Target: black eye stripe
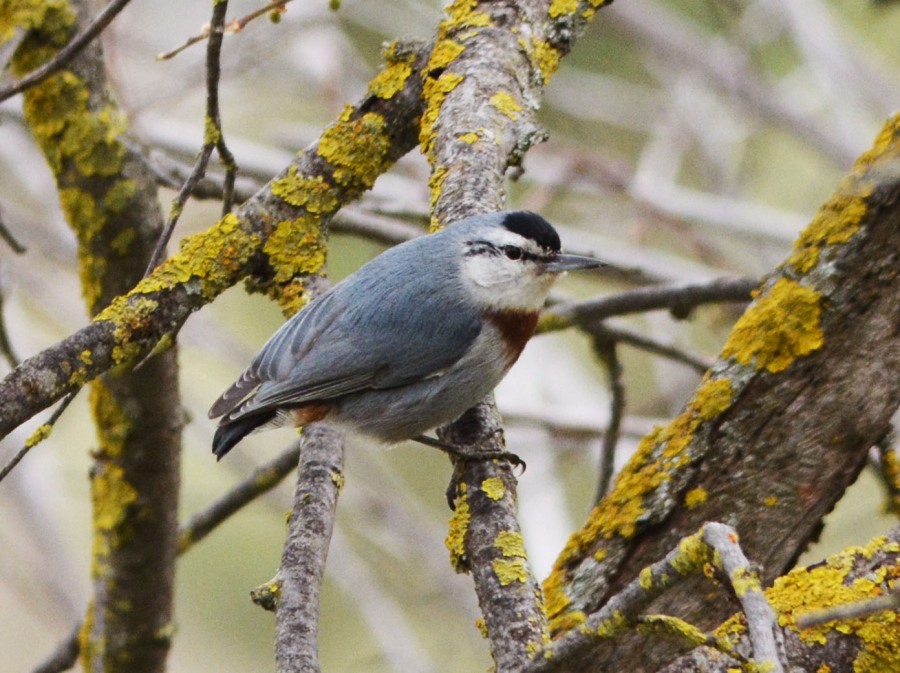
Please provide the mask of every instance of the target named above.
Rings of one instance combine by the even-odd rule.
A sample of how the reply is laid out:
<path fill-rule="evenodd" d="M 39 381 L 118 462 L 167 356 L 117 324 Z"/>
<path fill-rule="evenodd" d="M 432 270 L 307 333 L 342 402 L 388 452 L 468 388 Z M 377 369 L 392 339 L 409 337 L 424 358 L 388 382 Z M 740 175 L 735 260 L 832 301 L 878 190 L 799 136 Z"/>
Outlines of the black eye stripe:
<path fill-rule="evenodd" d="M 553 254 L 542 255 L 536 254 L 522 249 L 517 246 L 509 244 L 497 247 L 494 243 L 484 240 L 471 240 L 466 242 L 466 249 L 464 255 L 468 257 L 482 255 L 498 256 L 503 255 L 512 260 L 520 260 L 538 262 L 546 262 L 553 258 Z"/>

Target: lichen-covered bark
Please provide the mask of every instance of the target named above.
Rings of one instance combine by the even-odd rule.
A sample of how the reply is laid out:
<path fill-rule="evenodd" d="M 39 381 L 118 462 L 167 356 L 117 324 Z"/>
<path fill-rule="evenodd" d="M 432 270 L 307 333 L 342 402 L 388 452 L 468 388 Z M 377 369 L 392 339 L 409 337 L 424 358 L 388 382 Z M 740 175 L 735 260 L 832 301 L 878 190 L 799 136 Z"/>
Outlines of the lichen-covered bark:
<path fill-rule="evenodd" d="M 0 383 L 0 437 L 66 394 L 113 367 L 132 366 L 149 352 L 175 335 L 190 314 L 242 279 L 251 276 L 251 288 L 267 292 L 281 302 L 287 314 L 296 310 L 319 281 L 318 270 L 324 260 L 323 238 L 329 219 L 340 205 L 356 198 L 376 177 L 417 143 L 421 102 L 421 60 L 426 51 L 420 45 L 393 47 L 387 52 L 386 74 L 376 78 L 377 85 L 353 108 L 348 107 L 331 127 L 265 188 L 205 232 L 183 239 L 179 251 L 126 293 L 119 295 L 86 327 L 26 361 Z M 300 242 L 306 246 L 287 255 L 285 249 Z"/>
<path fill-rule="evenodd" d="M 155 672 L 164 670 L 172 626 L 172 608 L 176 543 L 181 418 L 175 350 L 154 357 L 138 372 L 110 372 L 91 385 L 91 405 L 99 439 L 91 471 L 93 514 L 92 600 L 79 639 L 83 665 L 87 671 Z M 154 179 L 146 173 L 139 158 L 130 154 L 122 141 L 127 126 L 107 86 L 100 43 L 94 43 L 62 70 L 24 93 L 25 118 L 55 177 L 63 210 L 77 239 L 81 283 L 89 314 L 94 316 L 115 297 L 128 291 L 140 278 L 162 226 Z M 13 67 L 20 76 L 49 58 L 86 23 L 87 9 L 80 3 L 57 1 L 40 5 L 18 2 L 18 24 L 30 30 L 14 54 Z M 84 384 L 83 369 L 90 366 L 96 353 L 88 345 L 68 360 L 68 382 L 73 388 Z"/>
<path fill-rule="evenodd" d="M 738 529 L 746 555 L 762 565 L 767 583 L 787 570 L 820 529 L 822 520 L 863 466 L 869 448 L 883 436 L 900 402 L 900 245 L 900 181 L 895 168 L 900 157 L 900 116 L 891 118 L 870 152 L 863 155 L 799 240 L 791 257 L 763 284 L 756 299 L 735 326 L 718 361 L 682 414 L 669 425 L 646 437 L 610 492 L 570 541 L 545 585 L 552 626 L 557 634 L 577 626 L 640 571 L 707 520 L 723 521 Z M 635 638 L 612 647 L 599 644 L 581 670 L 653 670 L 675 651 L 663 642 Z M 674 587 L 650 611 L 681 616 L 703 627 L 713 626 L 736 607 L 725 600 L 709 601 L 696 581 Z"/>
<path fill-rule="evenodd" d="M 865 673 L 877 673 L 900 670 L 900 629 L 897 612 L 888 610 L 865 617 L 834 621 L 809 629 L 800 629 L 796 624 L 798 616 L 820 609 L 873 598 L 886 594 L 893 579 L 900 575 L 900 528 L 894 528 L 887 536 L 874 539 L 865 547 L 850 548 L 831 557 L 821 564 L 808 568 L 799 568 L 778 579 L 766 593 L 767 598 L 778 613 L 778 622 L 784 633 L 784 649 L 793 670 Z M 701 670 L 713 673 L 726 673 L 735 668 L 735 661 L 713 650 L 700 649 L 665 666 L 660 673 L 686 673 Z M 746 656 L 746 625 L 740 615 L 734 615 L 716 629 L 715 633 Z"/>

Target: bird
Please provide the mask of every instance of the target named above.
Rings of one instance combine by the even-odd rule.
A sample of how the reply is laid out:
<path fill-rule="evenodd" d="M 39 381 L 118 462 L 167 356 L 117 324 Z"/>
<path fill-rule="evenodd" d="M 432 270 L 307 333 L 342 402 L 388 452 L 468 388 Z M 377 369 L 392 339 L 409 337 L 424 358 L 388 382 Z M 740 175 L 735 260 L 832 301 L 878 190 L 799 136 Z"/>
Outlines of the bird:
<path fill-rule="evenodd" d="M 549 222 L 534 212 L 519 210 L 473 215 L 430 235 L 419 237 L 386 250 L 312 301 L 277 330 L 232 385 L 210 406 L 210 419 L 220 418 L 213 440 L 213 452 L 219 460 L 249 433 L 289 422 L 298 427 L 317 421 L 390 445 L 414 438 L 434 446 L 423 434 L 458 417 L 489 394 L 512 367 L 535 330 L 539 314 L 555 281 L 567 271 L 605 266 L 599 259 L 562 253 L 559 235 Z"/>

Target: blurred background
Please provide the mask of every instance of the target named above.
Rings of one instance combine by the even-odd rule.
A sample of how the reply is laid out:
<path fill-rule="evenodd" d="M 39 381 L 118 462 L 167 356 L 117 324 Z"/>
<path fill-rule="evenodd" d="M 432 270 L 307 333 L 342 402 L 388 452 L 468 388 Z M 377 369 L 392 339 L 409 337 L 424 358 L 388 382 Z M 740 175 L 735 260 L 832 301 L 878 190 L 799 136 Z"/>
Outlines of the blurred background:
<path fill-rule="evenodd" d="M 900 2 L 861 0 L 722 1 L 702 0 L 620 0 L 600 13 L 546 90 L 540 115 L 550 139 L 528 153 L 522 174 L 509 187 L 509 206 L 537 210 L 558 225 L 568 250 L 595 255 L 665 282 L 697 281 L 723 276 L 761 277 L 786 257 L 794 238 L 900 103 Z M 354 443 L 347 450 L 346 482 L 329 560 L 322 620 L 322 660 L 327 671 L 484 671 L 491 663 L 474 622 L 478 615 L 470 578 L 453 574 L 443 542 L 449 515 L 444 495 L 450 464 L 439 452 L 415 444 L 384 450 Z M 406 37 L 430 38 L 441 16 L 440 2 L 344 0 L 335 11 L 323 0 L 290 3 L 277 24 L 264 17 L 225 39 L 221 93 L 224 130 L 247 189 L 267 181 L 334 119 L 346 101 L 357 101 L 378 69 L 383 42 Z M 0 487 L 0 643 L 5 671 L 29 671 L 79 622 L 88 599 L 90 553 L 89 454 L 96 442 L 83 392 L 59 422 L 51 438 L 34 450 Z M 520 481 L 520 511 L 531 565 L 544 578 L 565 540 L 593 506 L 600 441 L 610 415 L 607 375 L 586 338 L 570 333 L 536 337 L 496 394 L 511 448 L 529 464 Z M 273 617 L 250 602 L 248 591 L 275 575 L 293 488 L 291 480 L 242 511 L 179 561 L 175 636 L 169 670 L 180 672 L 272 670 Z M 31 356 L 87 323 L 77 279 L 75 241 L 62 220 L 51 176 L 22 122 L 20 97 L 0 106 L 0 219 L 28 251 L 20 255 L 0 244 L 1 308 L 13 351 L 20 358 Z M 180 335 L 181 391 L 190 420 L 184 435 L 182 519 L 201 509 L 296 438 L 288 429 L 254 435 L 218 465 L 209 452 L 213 426 L 205 411 L 283 320 L 276 305 L 237 286 L 189 320 Z M 103 36 L 111 74 L 135 135 L 157 156 L 185 167 L 191 163 L 203 136 L 205 48 L 199 44 L 166 61 L 155 58 L 202 31 L 210 3 L 133 2 Z M 415 152 L 404 159 L 336 223 L 329 259 L 330 276 L 339 280 L 386 245 L 360 233 L 359 224 L 386 217 L 402 231 L 426 226 L 428 164 Z M 620 344 L 627 402 L 616 462 L 622 465 L 644 433 L 675 415 L 700 380 L 699 367 Z M 609 322 L 682 352 L 696 363 L 712 362 L 742 307 L 733 304 L 699 308 L 681 322 L 662 310 Z M 832 515 L 806 563 L 885 531 L 890 523 L 876 478 L 866 472 Z M 555 300 L 586 298 L 629 289 L 632 282 L 578 274 L 558 285 Z M 174 239 L 209 227 L 218 218 L 218 202 L 191 201 Z M 6 462 L 47 413 L 3 440 L 0 461 Z M 236 19 L 263 6 L 262 2 L 231 0 L 229 14 Z"/>

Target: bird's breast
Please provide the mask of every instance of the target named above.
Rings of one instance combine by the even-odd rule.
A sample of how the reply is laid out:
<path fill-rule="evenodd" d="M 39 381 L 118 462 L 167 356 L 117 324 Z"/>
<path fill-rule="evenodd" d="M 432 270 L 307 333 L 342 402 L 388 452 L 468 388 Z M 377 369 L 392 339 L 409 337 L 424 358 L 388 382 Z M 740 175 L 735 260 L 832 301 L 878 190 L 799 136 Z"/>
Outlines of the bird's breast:
<path fill-rule="evenodd" d="M 497 329 L 503 344 L 503 355 L 511 360 L 510 365 L 517 360 L 526 344 L 533 334 L 538 320 L 538 311 L 505 310 L 494 310 L 487 312 L 484 316 L 485 320 Z"/>

